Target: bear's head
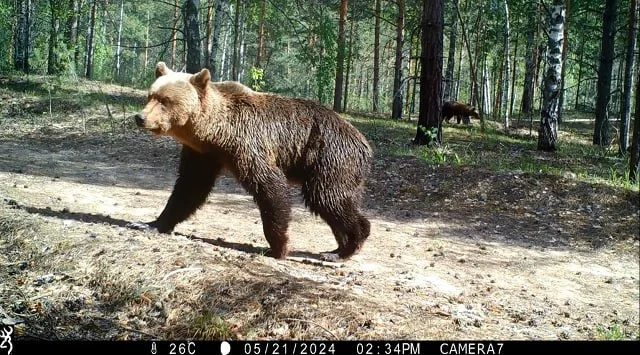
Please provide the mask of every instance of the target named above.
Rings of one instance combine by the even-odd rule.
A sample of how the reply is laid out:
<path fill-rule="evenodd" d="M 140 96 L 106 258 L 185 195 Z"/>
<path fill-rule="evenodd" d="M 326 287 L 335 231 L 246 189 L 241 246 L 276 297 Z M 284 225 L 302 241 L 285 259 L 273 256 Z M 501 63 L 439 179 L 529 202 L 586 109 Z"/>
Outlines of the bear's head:
<path fill-rule="evenodd" d="M 198 117 L 202 112 L 202 99 L 208 89 L 211 76 L 207 69 L 202 69 L 198 74 L 191 74 L 171 71 L 163 62 L 158 62 L 155 72 L 156 79 L 149 89 L 147 102 L 141 113 L 134 116 L 137 125 L 159 135 L 170 135 L 180 139 L 181 133 L 191 124 L 193 119 Z"/>

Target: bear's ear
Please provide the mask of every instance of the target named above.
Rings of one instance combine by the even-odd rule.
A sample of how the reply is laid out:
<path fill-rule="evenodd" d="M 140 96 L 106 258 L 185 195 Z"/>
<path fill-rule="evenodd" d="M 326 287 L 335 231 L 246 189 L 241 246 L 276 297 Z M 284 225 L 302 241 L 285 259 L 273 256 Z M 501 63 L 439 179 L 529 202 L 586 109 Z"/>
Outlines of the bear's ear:
<path fill-rule="evenodd" d="M 169 74 L 173 72 L 172 70 L 167 67 L 165 63 L 161 61 L 162 62 L 158 62 L 156 66 L 155 73 L 156 78 L 160 76 Z"/>
<path fill-rule="evenodd" d="M 206 88 L 209 84 L 211 77 L 209 70 L 205 68 L 206 69 L 203 69 L 199 72 L 193 75 L 190 80 L 191 84 L 200 89 Z"/>

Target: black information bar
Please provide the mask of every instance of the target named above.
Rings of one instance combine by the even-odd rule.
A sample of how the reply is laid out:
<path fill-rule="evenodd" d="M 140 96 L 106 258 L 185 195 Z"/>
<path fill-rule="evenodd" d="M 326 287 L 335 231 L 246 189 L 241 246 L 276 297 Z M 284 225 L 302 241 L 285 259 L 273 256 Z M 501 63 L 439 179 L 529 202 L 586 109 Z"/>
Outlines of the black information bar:
<path fill-rule="evenodd" d="M 322 341 L 187 341 L 30 341 L 12 340 L 11 355 L 42 354 L 106 354 L 123 355 L 127 354 L 170 355 L 197 355 L 204 354 L 241 355 L 404 355 L 439 354 L 445 355 L 540 354 L 559 352 L 566 354 L 584 354 L 588 353 L 603 354 L 637 354 L 640 350 L 640 341 L 467 341 Z M 0 351 L 0 355 L 7 354 L 6 341 Z"/>

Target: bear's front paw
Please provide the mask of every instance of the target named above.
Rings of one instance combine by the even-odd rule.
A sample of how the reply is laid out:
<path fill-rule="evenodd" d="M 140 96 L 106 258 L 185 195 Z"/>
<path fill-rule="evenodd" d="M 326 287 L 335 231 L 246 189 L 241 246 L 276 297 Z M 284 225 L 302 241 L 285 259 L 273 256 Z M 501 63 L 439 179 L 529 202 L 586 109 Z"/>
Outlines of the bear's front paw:
<path fill-rule="evenodd" d="M 333 262 L 339 262 L 341 259 L 340 255 L 338 253 L 331 251 L 333 252 L 328 252 L 322 253 L 320 254 L 320 258 L 322 261 Z"/>
<path fill-rule="evenodd" d="M 136 222 L 132 222 L 128 224 L 127 223 L 127 228 L 135 229 L 137 230 L 148 231 L 159 232 L 156 221 L 148 223 L 137 221 Z"/>

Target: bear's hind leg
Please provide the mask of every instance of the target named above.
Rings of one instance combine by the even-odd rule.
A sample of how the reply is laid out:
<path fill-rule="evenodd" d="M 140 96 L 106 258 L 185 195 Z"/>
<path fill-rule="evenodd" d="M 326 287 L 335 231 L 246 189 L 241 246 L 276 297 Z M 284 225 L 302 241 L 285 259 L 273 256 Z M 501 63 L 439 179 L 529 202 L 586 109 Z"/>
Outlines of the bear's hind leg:
<path fill-rule="evenodd" d="M 307 189 L 303 189 L 303 194 L 308 205 L 312 212 L 318 214 L 330 226 L 339 248 L 330 252 L 323 253 L 322 258 L 326 260 L 335 261 L 338 259 L 347 259 L 359 251 L 363 244 L 370 234 L 370 222 L 360 214 L 355 199 L 351 197 L 344 197 L 344 192 L 338 192 L 332 193 L 326 189 L 320 193 L 312 194 Z"/>

